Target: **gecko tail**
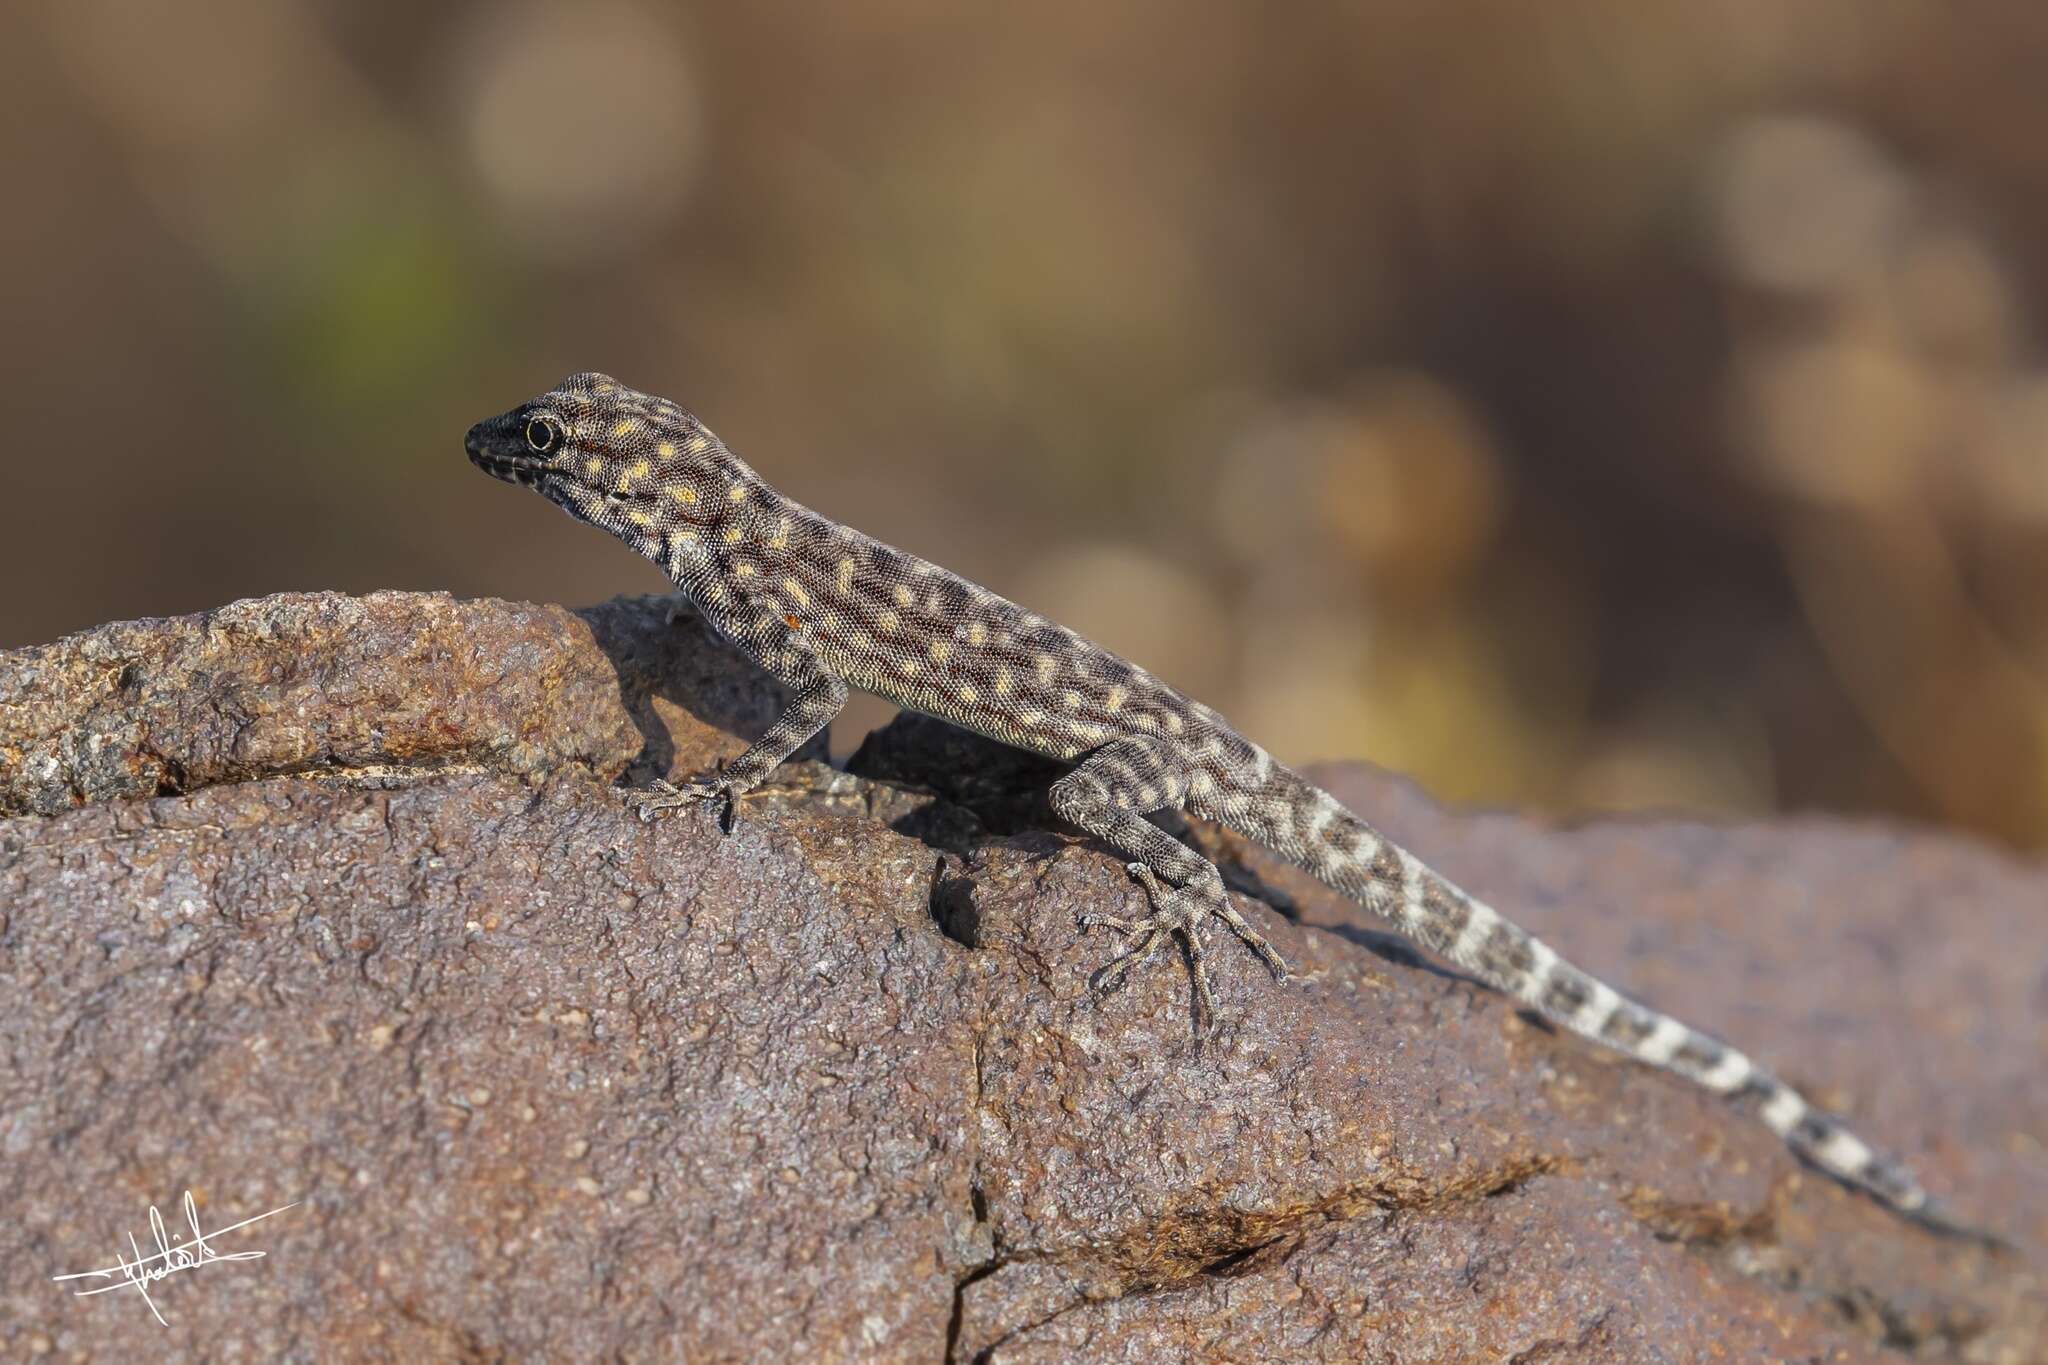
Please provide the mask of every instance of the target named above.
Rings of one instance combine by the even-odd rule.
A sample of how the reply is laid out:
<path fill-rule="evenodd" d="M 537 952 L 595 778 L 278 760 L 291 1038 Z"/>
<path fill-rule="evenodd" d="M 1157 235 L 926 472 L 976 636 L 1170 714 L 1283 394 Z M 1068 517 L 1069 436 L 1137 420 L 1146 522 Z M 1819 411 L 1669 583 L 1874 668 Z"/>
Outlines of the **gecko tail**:
<path fill-rule="evenodd" d="M 1709 1090 L 1745 1103 L 1807 1163 L 1928 1227 L 1996 1242 L 1946 1216 L 1903 1165 L 1874 1149 L 1846 1126 L 1734 1047 L 1625 997 L 1483 902 L 1465 893 L 1306 780 L 1275 763 L 1258 795 L 1222 813 L 1228 822 L 1249 821 L 1251 834 L 1340 892 L 1386 918 L 1399 932 L 1572 1032 L 1679 1075 Z"/>
<path fill-rule="evenodd" d="M 1749 1108 L 1805 1162 L 1905 1215 L 1933 1226 L 1948 1222 L 1904 1164 L 1873 1148 L 1850 1128 L 1736 1048 L 1627 997 L 1561 957 L 1550 946 L 1409 858 L 1429 886 L 1420 891 L 1421 922 L 1411 914 L 1403 927 L 1427 945 L 1562 1027 L 1647 1064 L 1666 1069 Z M 1407 910 L 1419 897 L 1404 890 L 1398 895 Z"/>

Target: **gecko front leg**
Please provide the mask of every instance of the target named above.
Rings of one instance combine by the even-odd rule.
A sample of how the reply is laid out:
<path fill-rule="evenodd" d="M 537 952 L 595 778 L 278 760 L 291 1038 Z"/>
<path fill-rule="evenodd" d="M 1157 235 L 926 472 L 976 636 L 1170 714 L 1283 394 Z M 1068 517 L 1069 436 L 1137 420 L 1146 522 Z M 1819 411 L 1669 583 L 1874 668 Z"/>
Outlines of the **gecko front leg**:
<path fill-rule="evenodd" d="M 655 793 L 635 800 L 642 821 L 651 821 L 662 812 L 709 800 L 723 801 L 719 824 L 728 835 L 735 827 L 739 802 L 781 764 L 830 723 L 844 707 L 849 689 L 842 679 L 825 671 L 814 657 L 799 654 L 796 668 L 778 671 L 778 677 L 793 693 L 790 703 L 770 729 L 723 769 L 679 786 L 659 778 L 654 783 Z"/>
<path fill-rule="evenodd" d="M 1177 936 L 1181 941 L 1191 977 L 1198 1033 L 1207 1033 L 1214 1019 L 1213 1001 L 1207 976 L 1202 928 L 1210 915 L 1217 916 L 1262 959 L 1278 980 L 1288 975 L 1285 961 L 1230 903 L 1215 866 L 1142 816 L 1146 812 L 1181 805 L 1187 790 L 1188 773 L 1161 742 L 1128 738 L 1105 745 L 1050 789 L 1051 803 L 1058 814 L 1133 859 L 1128 868 L 1145 889 L 1153 907 L 1150 914 L 1131 921 L 1092 913 L 1081 917 L 1083 927 L 1106 925 L 1132 937 L 1128 947 L 1094 974 L 1090 982 L 1099 990 L 1115 989 L 1131 967 L 1150 958 L 1158 948 Z"/>

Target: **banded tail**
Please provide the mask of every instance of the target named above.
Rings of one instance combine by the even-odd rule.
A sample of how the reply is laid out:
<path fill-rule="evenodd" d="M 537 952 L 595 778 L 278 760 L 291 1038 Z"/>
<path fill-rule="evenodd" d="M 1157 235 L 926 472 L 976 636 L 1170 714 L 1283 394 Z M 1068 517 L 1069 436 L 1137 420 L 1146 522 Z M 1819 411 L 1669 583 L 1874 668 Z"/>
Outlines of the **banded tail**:
<path fill-rule="evenodd" d="M 1548 945 L 1443 878 L 1306 779 L 1269 760 L 1264 782 L 1255 792 L 1215 803 L 1224 822 L 1273 849 L 1329 886 L 1387 919 L 1399 932 L 1565 1028 L 1731 1098 L 1754 1098 L 1762 1121 L 1812 1165 L 1901 1213 L 1938 1229 L 1969 1234 L 1939 1213 L 1906 1168 L 1881 1154 L 1743 1053 L 1670 1017 L 1633 1001 L 1564 959 Z"/>

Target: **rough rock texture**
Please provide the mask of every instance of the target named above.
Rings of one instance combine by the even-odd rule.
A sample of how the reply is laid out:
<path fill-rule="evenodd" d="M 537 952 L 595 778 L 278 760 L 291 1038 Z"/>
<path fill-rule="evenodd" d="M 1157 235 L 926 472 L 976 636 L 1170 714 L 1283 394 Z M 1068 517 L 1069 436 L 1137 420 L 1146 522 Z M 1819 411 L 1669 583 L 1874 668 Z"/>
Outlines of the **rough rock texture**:
<path fill-rule="evenodd" d="M 784 699 L 775 685 L 734 670 L 723 654 L 702 649 L 702 630 L 666 630 L 675 603 L 665 596 L 622 599 L 585 611 L 492 601 L 462 602 L 445 595 L 386 592 L 359 598 L 330 593 L 290 594 L 245 601 L 195 616 L 116 623 L 44 646 L 0 653 L 0 814 L 54 814 L 82 804 L 132 796 L 174 794 L 220 783 L 293 773 L 330 773 L 403 766 L 533 773 L 571 764 L 612 779 L 646 749 L 645 775 L 670 761 L 667 711 L 684 697 L 704 724 L 688 736 L 701 743 L 765 729 Z"/>
<path fill-rule="evenodd" d="M 665 599 L 624 600 L 588 612 L 387 594 L 268 598 L 198 618 L 119 625 L 1 658 L 0 902 L 0 1356 L 280 1358 L 646 1358 L 1664 1360 L 2047 1359 L 2048 871 L 1950 837 L 1820 821 L 1741 829 L 1630 822 L 1560 833 L 1505 816 L 1454 816 L 1362 768 L 1323 773 L 1342 797 L 1592 968 L 1750 1049 L 1906 1156 L 1957 1212 L 2004 1234 L 2012 1251 L 1938 1238 L 1800 1168 L 1762 1127 L 1681 1083 L 1558 1035 L 1381 934 L 1365 914 L 1231 842 L 1197 834 L 1299 923 L 1243 901 L 1300 973 L 1276 988 L 1248 955 L 1217 946 L 1221 1036 L 1194 1049 L 1183 973 L 1158 967 L 1104 1000 L 1085 985 L 1113 942 L 1074 927 L 1083 908 L 1139 905 L 1119 859 L 1043 818 L 1023 759 L 914 720 L 871 740 L 845 773 L 802 763 L 725 838 L 702 811 L 643 826 L 610 782 L 709 766 L 766 723 L 777 698 Z M 210 1229 L 296 1199 L 299 1206 L 220 1240 L 266 1260 L 198 1266 L 153 1287 L 164 1328 L 130 1290 L 78 1300 L 46 1276 L 104 1265 L 189 1187 Z"/>

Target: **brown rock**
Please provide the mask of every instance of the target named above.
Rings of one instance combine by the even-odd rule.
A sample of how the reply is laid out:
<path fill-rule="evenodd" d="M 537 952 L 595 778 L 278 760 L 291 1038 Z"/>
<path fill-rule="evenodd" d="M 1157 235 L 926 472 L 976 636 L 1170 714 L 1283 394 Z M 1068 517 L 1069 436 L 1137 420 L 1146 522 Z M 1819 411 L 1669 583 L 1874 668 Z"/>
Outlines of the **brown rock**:
<path fill-rule="evenodd" d="M 386 594 L 269 598 L 202 617 L 112 627 L 0 659 L 0 791 L 22 814 L 0 825 L 0 1354 L 721 1358 L 1787 1360 L 2048 1358 L 2040 1250 L 2048 1241 L 2048 1040 L 2041 1031 L 2048 872 L 1950 837 L 1814 821 L 1745 829 L 1617 823 L 1562 834 L 1507 817 L 1456 817 L 1364 769 L 1325 774 L 1344 799 L 1614 982 L 1735 1039 L 1900 1151 L 1954 1209 L 2014 1241 L 2012 1253 L 1936 1237 L 1799 1167 L 1761 1125 L 1683 1084 L 1557 1034 L 1380 934 L 1366 914 L 1253 855 L 1237 880 L 1288 894 L 1299 924 L 1242 901 L 1299 972 L 1277 987 L 1248 955 L 1216 943 L 1221 1034 L 1194 1048 L 1183 973 L 1162 963 L 1105 999 L 1085 987 L 1113 939 L 1074 928 L 1081 910 L 1140 905 L 1118 858 L 1080 838 L 1034 827 L 1015 761 L 912 721 L 875 740 L 861 765 L 906 787 L 799 763 L 727 839 L 701 811 L 642 825 L 608 778 L 707 767 L 765 725 L 777 699 L 664 598 L 586 612 Z M 75 1300 L 47 1276 L 102 1265 L 190 1187 L 210 1229 L 296 1199 L 298 1206 L 220 1240 L 267 1259 L 196 1267 L 152 1287 L 166 1328 L 128 1291 Z"/>
<path fill-rule="evenodd" d="M 85 803 L 127 796 L 171 794 L 268 775 L 308 773 L 369 779 L 392 769 L 444 768 L 529 773 L 572 764 L 611 779 L 653 741 L 640 777 L 674 756 L 690 771 L 713 760 L 715 746 L 768 724 L 781 700 L 779 688 L 736 672 L 693 613 L 678 616 L 669 597 L 623 598 L 586 611 L 385 591 L 358 599 L 335 593 L 288 594 L 239 602 L 206 614 L 111 624 L 42 647 L 0 652 L 0 814 L 53 814 Z M 679 742 L 714 746 L 677 755 L 665 752 L 679 695 L 696 709 Z"/>

